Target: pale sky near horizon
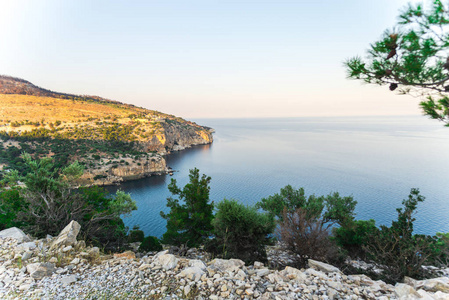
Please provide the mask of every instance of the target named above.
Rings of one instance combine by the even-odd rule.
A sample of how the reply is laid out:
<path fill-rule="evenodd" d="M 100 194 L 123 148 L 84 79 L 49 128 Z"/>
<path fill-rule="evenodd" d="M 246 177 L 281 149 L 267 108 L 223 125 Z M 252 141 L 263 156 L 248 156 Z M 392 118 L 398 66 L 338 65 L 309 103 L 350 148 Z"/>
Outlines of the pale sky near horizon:
<path fill-rule="evenodd" d="M 25 79 L 41 87 L 60 92 L 100 96 L 187 118 L 244 117 L 344 116 L 349 115 L 403 115 L 420 114 L 418 99 L 393 93 L 386 86 L 362 85 L 359 81 L 347 80 L 343 61 L 350 57 L 365 54 L 369 44 L 377 40 L 385 29 L 393 27 L 400 9 L 411 1 L 399 0 L 357 0 L 339 1 L 325 0 L 297 1 L 188 1 L 48 0 L 0 0 L 0 73 Z"/>

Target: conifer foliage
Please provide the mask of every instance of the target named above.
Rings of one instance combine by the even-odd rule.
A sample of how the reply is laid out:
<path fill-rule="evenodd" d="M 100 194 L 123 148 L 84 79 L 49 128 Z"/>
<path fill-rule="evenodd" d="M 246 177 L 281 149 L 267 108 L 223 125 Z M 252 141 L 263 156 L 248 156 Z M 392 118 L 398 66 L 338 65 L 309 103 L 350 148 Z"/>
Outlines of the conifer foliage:
<path fill-rule="evenodd" d="M 416 96 L 424 96 L 425 100 L 420 103 L 423 113 L 431 118 L 444 122 L 445 126 L 449 126 L 449 34 L 449 6 L 441 1 L 435 0 L 427 9 L 421 4 L 410 4 L 399 16 L 399 21 L 394 29 L 385 31 L 380 40 L 370 45 L 367 58 L 355 57 L 345 61 L 349 78 L 360 80 L 364 82 L 388 86 L 391 91 L 398 91 L 402 94 L 410 94 Z"/>
<path fill-rule="evenodd" d="M 190 171 L 189 177 L 190 181 L 183 188 L 179 188 L 175 179 L 172 180 L 168 187 L 173 196 L 178 196 L 178 199 L 171 197 L 167 198 L 167 205 L 170 209 L 169 213 L 161 212 L 161 216 L 167 220 L 167 230 L 162 239 L 163 243 L 174 245 L 181 245 L 185 244 L 190 247 L 196 247 L 203 243 L 205 239 L 211 236 L 213 228 L 211 223 L 213 218 L 213 203 L 209 198 L 210 188 L 209 186 L 211 178 L 204 174 L 200 176 L 198 168 L 195 168 Z"/>

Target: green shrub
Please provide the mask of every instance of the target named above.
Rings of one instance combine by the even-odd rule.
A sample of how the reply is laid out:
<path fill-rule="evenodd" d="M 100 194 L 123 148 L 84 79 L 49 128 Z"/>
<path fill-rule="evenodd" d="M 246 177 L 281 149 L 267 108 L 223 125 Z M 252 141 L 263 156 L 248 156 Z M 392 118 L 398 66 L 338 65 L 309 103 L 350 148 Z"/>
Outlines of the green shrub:
<path fill-rule="evenodd" d="M 148 236 L 143 239 L 142 243 L 139 248 L 139 251 L 146 251 L 144 252 L 153 251 L 160 251 L 163 249 L 159 239 L 153 236 Z"/>
<path fill-rule="evenodd" d="M 16 226 L 21 226 L 20 221 L 17 220 L 17 212 L 25 210 L 25 203 L 23 199 L 20 195 L 18 189 L 8 189 L 10 190 L 4 189 L 6 190 L 0 190 L 0 230 Z"/>
<path fill-rule="evenodd" d="M 414 215 L 416 211 L 418 203 L 423 202 L 425 198 L 419 194 L 419 189 L 412 189 L 408 199 L 403 200 L 403 208 L 397 208 L 398 219 L 392 222 L 391 227 L 381 226 L 380 229 L 370 236 L 366 245 L 365 249 L 371 262 L 383 269 L 384 280 L 390 282 L 398 282 L 403 280 L 404 276 L 415 278 L 422 278 L 426 275 L 422 266 L 430 262 L 435 257 L 438 240 L 434 237 L 423 235 L 413 235 L 413 229 Z"/>
<path fill-rule="evenodd" d="M 351 257 L 355 258 L 357 257 L 363 259 L 367 256 L 363 248 L 368 242 L 371 236 L 377 232 L 378 230 L 373 219 L 367 220 L 359 220 L 347 223 L 341 227 L 333 229 L 333 237 L 337 244 L 338 245 L 348 252 Z"/>
<path fill-rule="evenodd" d="M 139 228 L 132 228 L 134 229 L 130 231 L 128 235 L 128 242 L 130 243 L 139 242 L 143 242 L 144 238 L 144 233 L 143 231 L 138 229 Z"/>
<path fill-rule="evenodd" d="M 271 235 L 275 228 L 275 222 L 272 215 L 258 212 L 256 208 L 251 206 L 246 206 L 234 200 L 224 200 L 217 204 L 217 212 L 213 221 L 215 239 L 209 243 L 208 248 L 217 254 L 225 258 L 238 258 L 243 260 L 248 263 L 256 261 L 267 261 L 265 245 L 272 243 Z"/>

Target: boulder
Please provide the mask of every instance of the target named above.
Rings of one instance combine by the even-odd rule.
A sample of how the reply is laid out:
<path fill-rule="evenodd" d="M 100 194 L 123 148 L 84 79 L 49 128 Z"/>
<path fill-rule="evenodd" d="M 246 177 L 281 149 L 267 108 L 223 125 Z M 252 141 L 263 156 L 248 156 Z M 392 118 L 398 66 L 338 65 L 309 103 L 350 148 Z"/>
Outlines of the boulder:
<path fill-rule="evenodd" d="M 49 276 L 53 274 L 55 270 L 55 265 L 52 263 L 35 263 L 31 264 L 28 264 L 26 268 L 31 277 L 35 279 L 41 279 L 46 276 Z"/>
<path fill-rule="evenodd" d="M 0 231 L 0 237 L 7 237 L 16 239 L 19 242 L 17 243 L 29 242 L 32 240 L 20 229 L 16 227 L 11 227 L 13 228 L 10 228 Z"/>
<path fill-rule="evenodd" d="M 304 273 L 297 269 L 292 267 L 287 266 L 284 270 L 280 272 L 281 275 L 291 280 L 294 280 L 301 283 L 306 281 L 307 280 L 307 276 Z"/>
<path fill-rule="evenodd" d="M 397 283 L 395 286 L 395 287 L 394 291 L 397 297 L 401 299 L 417 299 L 421 298 L 421 296 L 414 288 L 409 285 L 401 283 Z"/>
<path fill-rule="evenodd" d="M 176 267 L 178 263 L 178 259 L 173 255 L 171 254 L 163 254 L 156 257 L 155 258 L 153 261 L 158 264 L 162 266 L 163 269 L 168 270 L 172 269 Z"/>
<path fill-rule="evenodd" d="M 209 264 L 210 267 L 217 270 L 222 272 L 226 272 L 235 271 L 244 266 L 245 264 L 242 260 L 236 259 L 228 259 L 230 260 L 222 259 L 213 259 Z"/>
<path fill-rule="evenodd" d="M 447 298 L 439 298 L 438 296 L 438 298 L 433 295 L 432 295 L 429 293 L 421 289 L 416 292 L 422 297 L 419 299 L 423 300 L 427 300 L 442 299 L 449 299 Z"/>
<path fill-rule="evenodd" d="M 331 272 L 340 273 L 342 272 L 337 268 L 329 264 L 328 264 L 318 261 L 310 259 L 308 259 L 308 264 L 310 268 L 314 268 L 314 269 L 328 273 L 333 273 Z"/>
<path fill-rule="evenodd" d="M 200 279 L 201 277 L 205 272 L 204 270 L 198 267 L 188 267 L 180 272 L 176 277 L 184 277 L 193 281 L 196 281 Z"/>
<path fill-rule="evenodd" d="M 203 261 L 196 259 L 191 259 L 193 260 L 189 260 L 189 266 L 192 267 L 196 267 L 202 270 L 205 270 L 206 268 L 206 266 Z"/>
<path fill-rule="evenodd" d="M 409 277 L 405 277 L 404 280 L 405 283 L 413 287 L 418 290 L 418 289 L 422 289 L 426 291 L 433 292 L 437 292 L 439 291 L 445 293 L 449 293 L 449 278 L 447 277 L 442 277 L 424 280 L 416 280 Z"/>
<path fill-rule="evenodd" d="M 51 247 L 49 248 L 54 249 L 58 248 L 62 246 L 69 246 L 69 245 L 73 246 L 77 242 L 76 238 L 79 232 L 81 227 L 79 223 L 73 220 L 63 229 L 55 240 L 51 242 Z"/>

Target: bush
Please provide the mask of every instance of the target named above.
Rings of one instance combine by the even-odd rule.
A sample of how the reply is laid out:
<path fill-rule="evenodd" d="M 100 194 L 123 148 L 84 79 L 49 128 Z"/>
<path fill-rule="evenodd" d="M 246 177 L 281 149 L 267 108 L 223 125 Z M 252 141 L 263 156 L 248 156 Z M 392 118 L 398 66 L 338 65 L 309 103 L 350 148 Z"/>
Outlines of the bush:
<path fill-rule="evenodd" d="M 143 231 L 138 229 L 139 228 L 132 228 L 134 229 L 130 231 L 128 235 L 128 242 L 130 243 L 139 242 L 143 242 L 144 238 L 144 233 Z"/>
<path fill-rule="evenodd" d="M 153 251 L 160 251 L 163 249 L 159 239 L 153 236 L 148 236 L 143 239 L 142 243 L 139 248 L 139 251 L 146 251 L 144 252 Z"/>
<path fill-rule="evenodd" d="M 301 268 L 306 267 L 308 258 L 331 263 L 336 262 L 340 257 L 336 245 L 334 241 L 330 239 L 330 225 L 325 226 L 325 221 L 320 217 L 310 216 L 305 208 L 299 208 L 293 212 L 284 209 L 283 220 L 280 224 L 279 230 L 280 238 L 285 248 L 296 254 L 296 265 Z"/>
<path fill-rule="evenodd" d="M 21 226 L 22 224 L 17 219 L 17 213 L 25 209 L 25 204 L 23 200 L 20 196 L 18 189 L 10 189 L 8 190 L 0 190 L 0 230 L 16 226 Z"/>
<path fill-rule="evenodd" d="M 438 240 L 434 237 L 423 235 L 413 235 L 413 223 L 415 219 L 413 216 L 416 211 L 418 203 L 424 201 L 424 197 L 420 195 L 418 189 L 412 189 L 408 199 L 402 201 L 404 208 L 397 208 L 398 216 L 397 221 L 393 221 L 391 227 L 383 226 L 377 231 L 369 237 L 365 250 L 369 256 L 371 262 L 384 270 L 383 275 L 385 280 L 389 282 L 395 282 L 402 281 L 405 276 L 416 278 L 421 278 L 425 275 L 422 266 L 435 258 L 436 250 L 438 247 Z"/>
<path fill-rule="evenodd" d="M 367 221 L 365 220 L 359 220 L 347 223 L 343 226 L 333 230 L 333 237 L 337 244 L 338 245 L 348 252 L 351 257 L 365 259 L 366 257 L 366 253 L 363 247 L 368 243 L 371 236 L 377 233 L 378 229 L 375 225 L 375 221 L 371 219 Z"/>
<path fill-rule="evenodd" d="M 256 261 L 267 261 L 265 245 L 273 243 L 270 236 L 273 232 L 275 228 L 275 222 L 273 216 L 263 213 L 258 212 L 256 207 L 246 206 L 234 200 L 227 200 L 225 199 L 217 205 L 218 210 L 213 221 L 215 237 L 213 241 L 209 243 L 208 249 L 224 258 L 238 258 L 243 260 L 248 263 Z"/>

